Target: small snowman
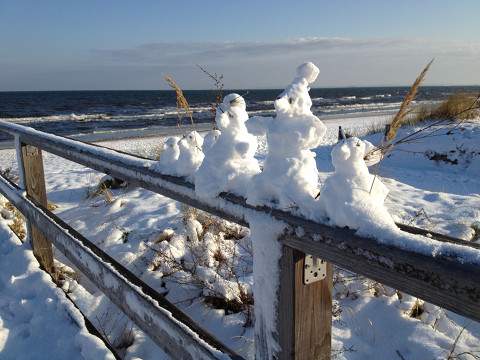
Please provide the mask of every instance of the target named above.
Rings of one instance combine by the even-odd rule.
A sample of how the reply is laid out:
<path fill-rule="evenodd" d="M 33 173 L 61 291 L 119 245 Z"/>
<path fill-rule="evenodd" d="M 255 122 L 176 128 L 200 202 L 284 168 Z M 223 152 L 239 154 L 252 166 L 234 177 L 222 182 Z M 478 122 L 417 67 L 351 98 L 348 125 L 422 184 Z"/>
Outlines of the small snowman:
<path fill-rule="evenodd" d="M 330 224 L 342 227 L 347 227 L 358 230 L 366 230 L 379 227 L 396 229 L 395 223 L 384 204 L 388 191 L 387 187 L 383 184 L 379 178 L 370 174 L 364 158 L 372 144 L 354 137 L 340 141 L 333 149 L 331 155 L 335 171 L 325 182 L 322 188 L 318 202 L 321 217 L 328 217 Z"/>
<path fill-rule="evenodd" d="M 203 139 L 197 131 L 192 131 L 181 139 L 178 144 L 180 153 L 178 159 L 175 164 L 176 169 L 175 170 L 177 176 L 182 176 L 192 180 L 195 173 L 201 164 L 204 158 L 204 154 L 202 150 Z"/>
<path fill-rule="evenodd" d="M 175 175 L 175 164 L 179 158 L 180 150 L 178 145 L 179 139 L 178 137 L 169 137 L 165 142 L 163 146 L 163 150 L 160 155 L 160 159 L 152 167 L 153 170 L 166 174 Z"/>
<path fill-rule="evenodd" d="M 315 197 L 318 193 L 318 172 L 315 160 L 315 153 L 309 150 L 319 146 L 326 131 L 325 125 L 311 111 L 312 102 L 309 93 L 309 85 L 315 81 L 319 73 L 319 69 L 311 62 L 300 65 L 297 69 L 296 77 L 275 102 L 276 118 L 262 117 L 253 117 L 247 123 L 248 130 L 256 135 L 266 135 L 267 139 L 268 152 L 264 164 L 263 171 L 255 177 L 248 193 L 247 202 L 254 205 L 273 203 L 282 208 L 299 207 L 304 214 L 309 213 Z"/>
<path fill-rule="evenodd" d="M 202 150 L 204 154 L 207 154 L 208 150 L 210 150 L 216 142 L 221 134 L 220 130 L 216 129 L 214 129 L 209 132 L 208 132 L 204 138 L 203 143 Z"/>
<path fill-rule="evenodd" d="M 257 138 L 249 133 L 244 123 L 249 119 L 246 110 L 246 104 L 243 98 L 237 94 L 228 94 L 217 108 L 216 121 L 218 127 L 221 131 L 220 135 L 206 155 L 205 159 L 195 176 L 195 188 L 198 195 L 204 197 L 213 197 L 224 191 L 229 191 L 242 196 L 246 196 L 247 188 L 250 184 L 252 177 L 260 172 L 258 162 L 254 157 L 257 147 Z"/>

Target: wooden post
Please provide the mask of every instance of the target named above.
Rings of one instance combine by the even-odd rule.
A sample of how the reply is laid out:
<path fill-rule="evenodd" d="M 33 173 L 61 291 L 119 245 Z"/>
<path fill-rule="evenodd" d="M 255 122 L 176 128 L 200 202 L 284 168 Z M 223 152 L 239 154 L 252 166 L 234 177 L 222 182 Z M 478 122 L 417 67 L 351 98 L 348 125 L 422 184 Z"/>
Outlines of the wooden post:
<path fill-rule="evenodd" d="M 34 199 L 41 205 L 47 208 L 47 199 L 45 183 L 43 163 L 41 149 L 30 145 L 21 144 L 17 148 L 19 164 L 19 169 L 24 186 L 27 194 Z M 53 252 L 51 243 L 34 225 L 27 221 L 27 232 L 32 246 L 33 252 L 42 267 L 49 273 L 53 273 Z"/>
<path fill-rule="evenodd" d="M 305 254 L 297 250 L 284 246 L 283 253 L 280 263 L 280 283 L 277 325 L 279 343 L 282 349 L 277 358 L 283 360 L 305 360 L 309 359 L 322 360 L 330 360 L 331 352 L 332 306 L 332 285 L 333 273 L 331 264 L 327 262 L 327 274 L 325 279 L 306 285 L 303 280 Z"/>

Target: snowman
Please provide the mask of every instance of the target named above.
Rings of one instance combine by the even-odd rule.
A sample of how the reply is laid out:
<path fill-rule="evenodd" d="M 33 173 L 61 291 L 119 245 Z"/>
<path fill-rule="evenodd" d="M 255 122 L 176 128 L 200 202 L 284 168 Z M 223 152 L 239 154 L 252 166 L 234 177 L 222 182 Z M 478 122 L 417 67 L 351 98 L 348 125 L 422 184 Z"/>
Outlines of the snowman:
<path fill-rule="evenodd" d="M 218 139 L 221 133 L 218 129 L 214 129 L 209 132 L 208 132 L 204 138 L 203 143 L 202 150 L 204 154 L 207 154 L 208 150 L 210 150 L 216 142 Z"/>
<path fill-rule="evenodd" d="M 198 195 L 204 197 L 213 197 L 224 191 L 229 191 L 242 196 L 246 196 L 247 189 L 253 176 L 259 173 L 260 169 L 257 161 L 254 157 L 257 146 L 256 137 L 248 133 L 245 123 L 248 119 L 248 115 L 246 111 L 246 104 L 243 98 L 237 94 L 228 94 L 217 108 L 216 115 L 216 123 L 221 132 L 218 138 L 206 155 L 206 157 L 195 176 L 195 188 Z"/>
<path fill-rule="evenodd" d="M 175 174 L 175 164 L 179 158 L 180 150 L 178 145 L 179 139 L 178 137 L 169 137 L 165 142 L 163 146 L 163 150 L 160 155 L 160 159 L 152 167 L 153 170 L 166 174 L 173 175 Z"/>
<path fill-rule="evenodd" d="M 387 187 L 382 183 L 380 179 L 370 174 L 364 158 L 372 144 L 354 137 L 340 141 L 333 149 L 331 155 L 335 171 L 325 182 L 322 188 L 318 202 L 318 208 L 320 212 L 320 216 L 327 217 L 332 225 L 359 230 L 365 230 L 379 227 L 397 229 L 395 224 L 384 204 L 388 191 Z"/>
<path fill-rule="evenodd" d="M 296 77 L 275 102 L 276 118 L 262 117 L 253 117 L 247 123 L 248 130 L 256 135 L 266 135 L 268 148 L 268 153 L 265 160 L 263 171 L 253 178 L 253 182 L 248 192 L 247 202 L 253 205 L 268 203 L 273 203 L 282 208 L 298 207 L 306 216 L 311 210 L 310 205 L 313 205 L 313 200 L 318 193 L 318 172 L 315 160 L 315 153 L 309 150 L 319 146 L 326 131 L 325 125 L 311 111 L 312 102 L 309 93 L 309 85 L 315 81 L 319 73 L 319 69 L 311 62 L 300 65 L 297 69 Z"/>
<path fill-rule="evenodd" d="M 175 175 L 185 177 L 192 180 L 195 173 L 201 164 L 204 158 L 204 154 L 202 150 L 203 139 L 197 131 L 192 131 L 180 140 L 178 144 L 179 148 L 179 155 L 178 159 L 175 163 Z"/>

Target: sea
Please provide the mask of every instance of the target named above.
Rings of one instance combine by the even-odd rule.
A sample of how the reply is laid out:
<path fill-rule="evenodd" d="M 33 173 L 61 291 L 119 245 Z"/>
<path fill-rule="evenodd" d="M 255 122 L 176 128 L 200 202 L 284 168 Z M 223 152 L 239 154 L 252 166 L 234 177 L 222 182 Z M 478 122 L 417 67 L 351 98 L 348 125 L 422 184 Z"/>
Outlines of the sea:
<path fill-rule="evenodd" d="M 191 120 L 186 116 L 179 118 L 176 103 L 176 97 L 173 91 L 153 91 L 44 91 L 0 92 L 0 119 L 27 125 L 40 130 L 66 136 L 82 134 L 109 134 L 109 138 L 115 138 L 115 134 L 127 131 L 132 135 L 138 130 L 144 135 L 153 134 L 161 129 L 166 129 L 190 124 Z M 347 117 L 357 117 L 395 113 L 409 87 L 349 87 L 347 88 L 314 88 L 309 92 L 313 103 L 312 112 L 323 119 Z M 224 90 L 223 95 L 234 92 L 243 96 L 247 103 L 247 110 L 250 115 L 274 115 L 274 100 L 283 91 L 280 89 Z M 207 126 L 213 122 L 214 114 L 211 108 L 219 92 L 213 90 L 193 90 L 183 92 L 192 110 L 194 123 Z M 416 99 L 417 103 L 440 101 L 457 92 L 480 92 L 480 86 L 425 86 L 420 89 Z M 8 136 L 0 132 L 0 141 L 4 141 Z"/>

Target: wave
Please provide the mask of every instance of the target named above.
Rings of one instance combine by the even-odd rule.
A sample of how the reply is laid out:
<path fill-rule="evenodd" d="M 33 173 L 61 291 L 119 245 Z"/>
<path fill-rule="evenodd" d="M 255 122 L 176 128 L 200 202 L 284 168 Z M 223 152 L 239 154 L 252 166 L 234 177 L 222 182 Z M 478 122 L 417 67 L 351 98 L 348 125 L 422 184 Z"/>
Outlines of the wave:
<path fill-rule="evenodd" d="M 274 103 L 274 101 L 272 100 L 266 100 L 264 101 L 258 101 L 254 102 L 257 104 L 266 105 L 273 105 Z"/>

